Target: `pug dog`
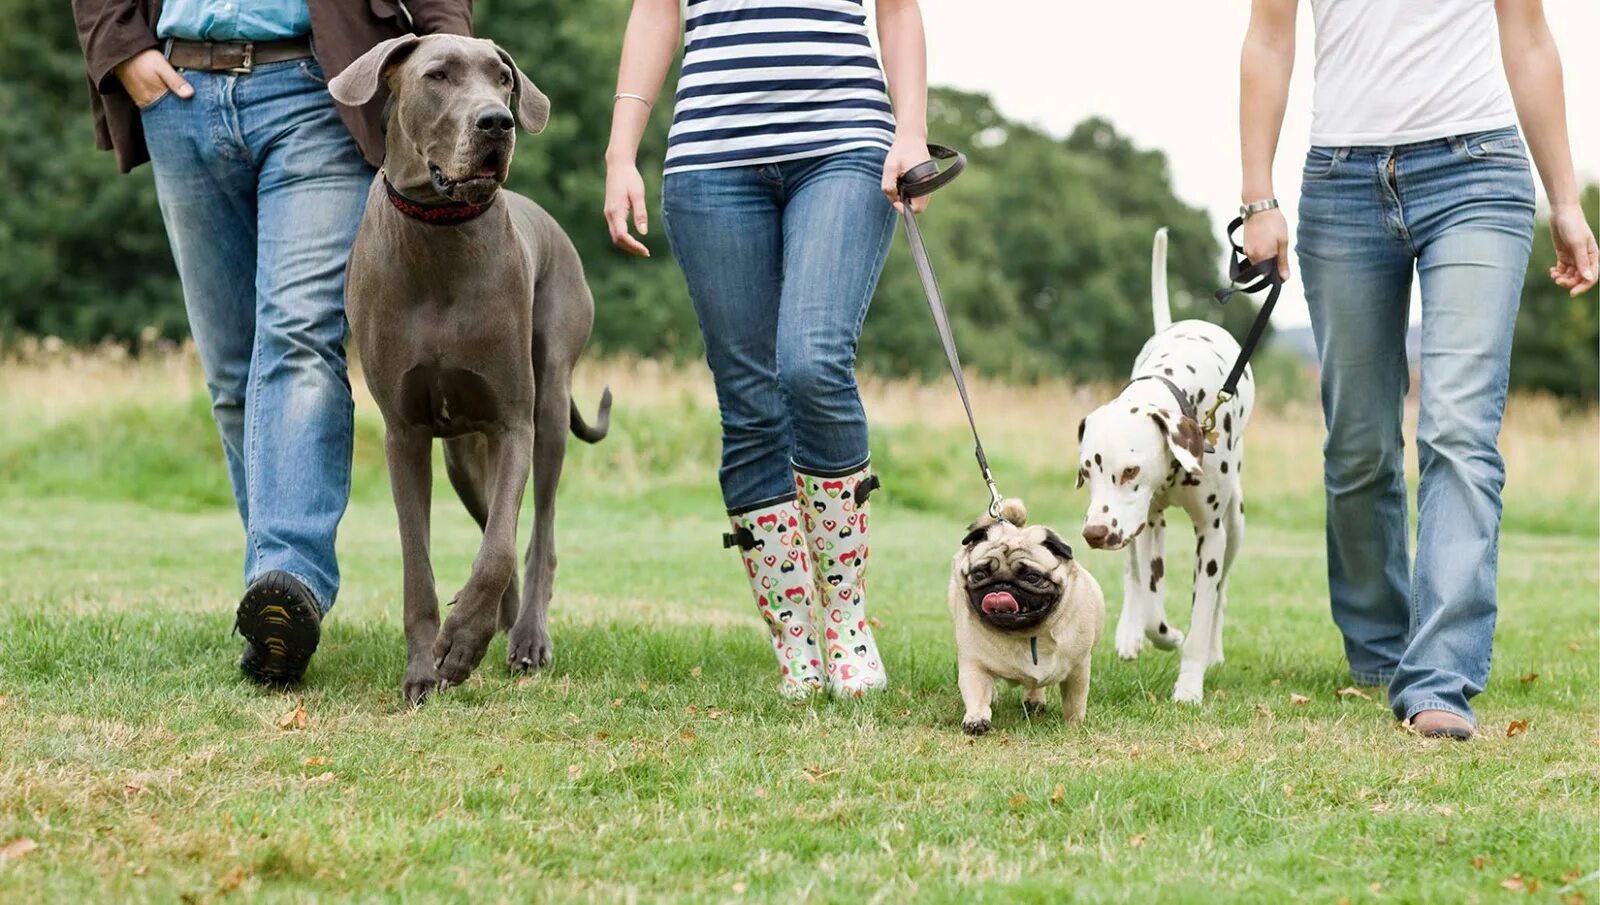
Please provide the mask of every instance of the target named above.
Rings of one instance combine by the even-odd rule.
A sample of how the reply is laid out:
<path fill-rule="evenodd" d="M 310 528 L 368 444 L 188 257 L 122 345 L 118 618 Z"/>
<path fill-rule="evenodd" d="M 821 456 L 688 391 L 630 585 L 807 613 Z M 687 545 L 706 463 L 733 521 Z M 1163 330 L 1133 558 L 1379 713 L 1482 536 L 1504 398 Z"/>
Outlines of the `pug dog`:
<path fill-rule="evenodd" d="M 1064 719 L 1071 724 L 1084 718 L 1089 687 L 1091 652 L 1105 628 L 1105 601 L 1100 587 L 1091 574 L 1074 560 L 1071 547 L 1047 526 L 1026 526 L 1027 512 L 1020 499 L 1004 500 L 1000 520 L 987 515 L 973 523 L 954 558 L 948 600 L 954 627 L 959 673 L 959 686 L 965 707 L 962 730 L 976 736 L 991 729 L 991 707 L 1000 679 L 1025 686 L 1024 707 L 1030 715 L 1044 709 L 1046 686 L 1060 684 Z"/>

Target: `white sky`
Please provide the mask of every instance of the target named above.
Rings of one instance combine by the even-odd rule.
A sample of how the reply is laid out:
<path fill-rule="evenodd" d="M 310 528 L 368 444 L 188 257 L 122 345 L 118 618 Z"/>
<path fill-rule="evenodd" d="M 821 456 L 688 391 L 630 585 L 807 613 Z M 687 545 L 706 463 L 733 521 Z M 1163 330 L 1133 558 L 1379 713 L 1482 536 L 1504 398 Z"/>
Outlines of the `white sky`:
<path fill-rule="evenodd" d="M 1165 150 L 1179 197 L 1208 209 L 1218 231 L 1236 214 L 1239 201 L 1237 142 L 1238 53 L 1251 5 L 1244 0 L 921 0 L 928 35 L 930 83 L 988 93 L 1004 115 L 1063 135 L 1086 116 L 1103 115 L 1139 145 Z M 1600 0 L 1545 0 L 1546 14 L 1562 53 L 1573 151 L 1579 177 L 1600 178 L 1600 55 L 1593 52 L 1600 35 Z M 1293 228 L 1301 160 L 1308 142 L 1311 106 L 1311 17 L 1308 4 L 1301 4 L 1295 75 L 1274 176 L 1275 187 Z M 1286 287 L 1274 320 L 1284 327 L 1308 321 L 1297 279 Z"/>

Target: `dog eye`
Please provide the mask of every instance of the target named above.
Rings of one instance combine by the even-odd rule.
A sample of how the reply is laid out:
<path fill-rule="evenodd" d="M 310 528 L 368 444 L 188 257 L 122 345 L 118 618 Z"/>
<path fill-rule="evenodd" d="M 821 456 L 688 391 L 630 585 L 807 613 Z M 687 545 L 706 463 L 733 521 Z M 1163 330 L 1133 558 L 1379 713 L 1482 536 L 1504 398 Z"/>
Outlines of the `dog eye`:
<path fill-rule="evenodd" d="M 1121 482 L 1125 484 L 1130 482 L 1136 478 L 1140 472 L 1140 468 L 1136 466 L 1125 468 L 1121 475 Z"/>
<path fill-rule="evenodd" d="M 510 73 L 502 70 L 499 77 L 500 83 L 503 87 L 509 87 L 512 83 L 512 79 Z"/>
<path fill-rule="evenodd" d="M 987 567 L 980 566 L 972 569 L 969 573 L 969 578 L 975 581 L 983 581 L 989 577 L 990 571 Z"/>
<path fill-rule="evenodd" d="M 440 69 L 431 71 L 424 73 L 424 78 L 434 81 L 448 81 L 449 75 L 447 71 Z"/>
<path fill-rule="evenodd" d="M 1038 583 L 1043 577 L 1040 573 L 1032 569 L 1023 569 L 1019 574 L 1019 578 L 1026 583 Z"/>

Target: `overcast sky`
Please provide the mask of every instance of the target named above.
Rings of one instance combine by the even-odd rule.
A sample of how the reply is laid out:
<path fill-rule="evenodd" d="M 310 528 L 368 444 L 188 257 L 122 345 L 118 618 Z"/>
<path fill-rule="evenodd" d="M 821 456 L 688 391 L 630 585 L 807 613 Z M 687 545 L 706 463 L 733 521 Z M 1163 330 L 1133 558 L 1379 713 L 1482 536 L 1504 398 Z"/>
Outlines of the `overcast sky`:
<path fill-rule="evenodd" d="M 930 82 L 989 93 L 1004 114 L 1063 135 L 1088 115 L 1103 115 L 1140 145 L 1166 151 L 1178 196 L 1208 209 L 1218 230 L 1236 213 L 1239 201 L 1237 146 L 1238 50 L 1248 18 L 1249 0 L 921 0 L 928 34 Z M 1545 0 L 1546 12 L 1563 57 L 1573 151 L 1580 177 L 1600 178 L 1600 17 L 1600 0 Z M 1296 69 L 1275 172 L 1275 186 L 1293 227 L 1301 160 L 1307 145 L 1311 107 L 1311 16 L 1308 3 L 1301 3 Z M 1304 302 L 1297 281 L 1287 286 L 1274 321 L 1284 326 L 1306 322 Z"/>

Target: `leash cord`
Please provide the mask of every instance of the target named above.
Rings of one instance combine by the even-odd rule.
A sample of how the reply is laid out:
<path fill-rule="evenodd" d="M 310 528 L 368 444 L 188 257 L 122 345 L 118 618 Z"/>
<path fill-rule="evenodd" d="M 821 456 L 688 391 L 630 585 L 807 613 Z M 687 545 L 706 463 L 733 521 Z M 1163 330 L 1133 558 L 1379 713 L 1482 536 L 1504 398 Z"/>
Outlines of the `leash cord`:
<path fill-rule="evenodd" d="M 1214 443 L 1216 438 L 1216 414 L 1221 406 L 1235 397 L 1238 383 L 1265 330 L 1283 287 L 1283 281 L 1276 256 L 1257 262 L 1251 262 L 1245 255 L 1241 244 L 1233 241 L 1234 232 L 1242 230 L 1245 218 L 1237 217 L 1227 226 L 1227 236 L 1230 246 L 1229 279 L 1233 285 L 1214 293 L 1218 302 L 1225 305 L 1236 294 L 1242 292 L 1248 294 L 1268 290 L 1267 297 L 1259 309 L 1232 368 L 1205 417 L 1203 427 L 1208 442 Z"/>
<path fill-rule="evenodd" d="M 954 337 L 942 296 L 920 229 L 910 203 L 912 199 L 928 195 L 952 181 L 965 167 L 965 157 L 954 150 L 931 144 L 929 150 L 932 159 L 909 170 L 900 177 L 898 187 L 904 210 L 904 224 L 914 263 L 922 283 L 931 313 L 967 418 L 974 442 L 975 457 L 990 495 L 989 516 L 1000 519 L 1002 498 L 993 478 L 977 426 Z M 949 166 L 940 171 L 936 160 L 950 160 Z"/>

